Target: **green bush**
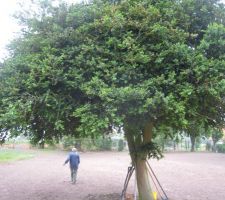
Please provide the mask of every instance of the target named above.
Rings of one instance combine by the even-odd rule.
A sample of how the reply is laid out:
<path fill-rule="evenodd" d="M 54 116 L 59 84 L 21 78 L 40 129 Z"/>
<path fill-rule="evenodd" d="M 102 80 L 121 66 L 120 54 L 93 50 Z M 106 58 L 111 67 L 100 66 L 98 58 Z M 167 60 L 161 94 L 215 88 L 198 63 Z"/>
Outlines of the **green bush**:
<path fill-rule="evenodd" d="M 80 149 L 83 151 L 93 151 L 97 150 L 96 143 L 95 145 L 95 140 L 89 139 L 80 139 L 79 142 L 80 148 L 79 148 L 76 146 L 79 150 Z"/>
<path fill-rule="evenodd" d="M 124 149 L 124 141 L 125 140 L 121 139 L 118 141 L 118 151 L 123 151 Z"/>
<path fill-rule="evenodd" d="M 75 138 L 70 136 L 66 136 L 62 138 L 64 139 L 62 141 L 63 149 L 68 150 L 70 150 L 72 146 L 73 148 L 75 145 Z"/>
<path fill-rule="evenodd" d="M 109 138 L 99 138 L 96 143 L 97 145 L 97 149 L 100 150 L 111 150 L 112 148 L 112 140 Z"/>
<path fill-rule="evenodd" d="M 75 147 L 80 151 L 86 151 L 107 150 L 111 150 L 112 148 L 112 140 L 109 138 L 100 138 L 96 139 L 84 138 L 78 139 L 71 136 L 65 136 L 62 141 L 63 149 L 68 150 L 72 149 L 71 148 L 71 147 Z"/>
<path fill-rule="evenodd" d="M 216 147 L 217 151 L 220 153 L 225 153 L 225 144 L 217 144 Z"/>

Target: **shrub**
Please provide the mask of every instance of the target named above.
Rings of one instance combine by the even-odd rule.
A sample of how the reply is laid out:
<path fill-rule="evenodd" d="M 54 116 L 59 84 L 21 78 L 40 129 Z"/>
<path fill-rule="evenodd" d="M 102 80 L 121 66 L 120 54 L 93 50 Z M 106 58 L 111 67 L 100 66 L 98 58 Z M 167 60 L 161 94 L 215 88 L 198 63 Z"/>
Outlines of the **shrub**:
<path fill-rule="evenodd" d="M 74 147 L 76 143 L 75 142 L 75 138 L 70 136 L 67 136 L 63 137 L 62 143 L 63 147 L 63 149 L 68 150 L 70 150 L 72 146 L 73 147 Z"/>
<path fill-rule="evenodd" d="M 112 148 L 112 142 L 111 138 L 100 138 L 96 141 L 98 142 L 96 143 L 99 150 L 111 150 Z"/>
<path fill-rule="evenodd" d="M 112 140 L 109 138 L 97 138 L 99 139 L 82 138 L 78 139 L 71 136 L 65 136 L 62 141 L 63 149 L 68 150 L 72 149 L 71 148 L 71 147 L 75 147 L 79 150 L 84 151 L 103 150 L 111 150 L 112 148 Z"/>
<path fill-rule="evenodd" d="M 216 147 L 218 152 L 221 153 L 225 153 L 225 144 L 217 144 Z"/>
<path fill-rule="evenodd" d="M 77 148 L 82 150 L 83 151 L 93 151 L 97 150 L 97 149 L 96 145 L 95 140 L 90 139 L 86 138 L 82 139 L 80 139 L 79 142 L 79 146 L 81 147 L 79 147 L 76 145 Z"/>

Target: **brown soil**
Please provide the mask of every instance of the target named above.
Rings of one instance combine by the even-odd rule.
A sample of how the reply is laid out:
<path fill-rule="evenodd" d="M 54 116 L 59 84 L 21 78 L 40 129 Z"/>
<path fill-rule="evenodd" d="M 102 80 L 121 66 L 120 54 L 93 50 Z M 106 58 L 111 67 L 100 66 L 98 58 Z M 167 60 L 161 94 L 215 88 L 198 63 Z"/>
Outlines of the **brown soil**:
<path fill-rule="evenodd" d="M 0 199 L 3 200 L 91 200 L 118 200 L 123 187 L 123 183 L 127 172 L 127 168 L 130 163 L 129 156 L 127 152 L 120 153 L 116 152 L 81 153 L 81 164 L 78 173 L 78 180 L 76 185 L 70 184 L 70 174 L 68 166 L 63 166 L 64 161 L 68 153 L 59 151 L 52 152 L 34 151 L 35 157 L 31 159 L 8 163 L 0 164 Z M 171 200 L 225 200 L 225 154 L 205 153 L 167 153 L 165 158 L 159 161 L 154 160 L 150 162 L 161 183 Z M 132 193 L 133 191 L 134 180 L 132 179 L 128 190 Z"/>

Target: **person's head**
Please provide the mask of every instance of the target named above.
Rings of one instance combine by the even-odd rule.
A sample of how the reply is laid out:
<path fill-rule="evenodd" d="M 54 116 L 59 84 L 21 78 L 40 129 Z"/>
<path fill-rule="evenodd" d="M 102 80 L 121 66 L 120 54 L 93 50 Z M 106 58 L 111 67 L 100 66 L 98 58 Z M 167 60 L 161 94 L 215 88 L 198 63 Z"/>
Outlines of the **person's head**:
<path fill-rule="evenodd" d="M 74 146 L 72 149 L 73 152 L 77 152 L 77 150 Z"/>

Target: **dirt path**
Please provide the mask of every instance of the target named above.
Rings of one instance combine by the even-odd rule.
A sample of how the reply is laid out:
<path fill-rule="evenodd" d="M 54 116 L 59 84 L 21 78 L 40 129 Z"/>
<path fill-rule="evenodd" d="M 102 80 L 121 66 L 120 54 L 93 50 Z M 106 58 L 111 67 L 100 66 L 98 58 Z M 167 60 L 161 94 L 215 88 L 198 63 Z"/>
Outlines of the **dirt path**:
<path fill-rule="evenodd" d="M 76 185 L 71 185 L 69 170 L 68 166 L 62 166 L 67 154 L 64 152 L 43 152 L 37 151 L 32 159 L 20 161 L 4 164 L 0 164 L 0 200 L 83 200 L 119 200 L 119 195 L 121 192 L 127 168 L 130 162 L 128 153 L 107 152 L 93 153 L 81 153 L 81 164 L 78 173 L 78 180 Z M 160 161 L 151 161 L 152 166 L 169 197 L 173 200 L 225 200 L 225 154 L 201 153 L 171 153 L 166 155 L 164 159 Z M 130 191 L 132 192 L 133 179 L 131 180 Z"/>

